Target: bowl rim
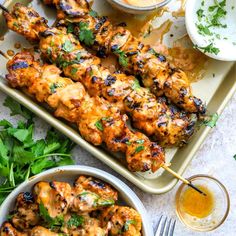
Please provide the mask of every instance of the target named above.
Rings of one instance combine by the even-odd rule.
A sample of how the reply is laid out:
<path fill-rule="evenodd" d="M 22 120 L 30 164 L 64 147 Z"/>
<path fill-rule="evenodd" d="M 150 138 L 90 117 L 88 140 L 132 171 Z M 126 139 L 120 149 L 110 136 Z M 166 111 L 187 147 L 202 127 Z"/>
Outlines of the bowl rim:
<path fill-rule="evenodd" d="M 171 1 L 173 0 L 164 0 L 161 2 L 150 6 L 142 7 L 138 6 L 134 6 L 124 2 L 121 0 L 109 0 L 109 1 L 114 3 L 129 10 L 138 11 L 152 11 L 158 8 L 162 7 L 167 4 Z"/>
<path fill-rule="evenodd" d="M 149 235 L 153 236 L 153 231 L 150 221 L 149 216 L 143 204 L 134 191 L 128 186 L 123 182 L 116 177 L 102 170 L 92 167 L 81 165 L 71 165 L 69 166 L 65 166 L 53 168 L 45 171 L 37 175 L 31 177 L 27 180 L 22 183 L 9 194 L 4 201 L 0 207 L 0 225 L 5 221 L 3 220 L 6 216 L 2 217 L 3 219 L 1 220 L 3 209 L 8 209 L 13 199 L 15 199 L 19 192 L 23 192 L 25 188 L 29 185 L 34 183 L 40 181 L 40 179 L 52 175 L 52 174 L 56 176 L 62 172 L 78 172 L 78 175 L 88 175 L 102 180 L 112 185 L 115 189 L 132 203 L 134 208 L 139 212 L 142 218 L 142 225 L 144 236 L 149 236 Z M 54 177 L 57 178 L 59 177 Z"/>
<path fill-rule="evenodd" d="M 179 206 L 178 208 L 179 203 L 180 195 L 183 189 L 186 185 L 183 183 L 181 184 L 177 190 L 175 197 L 175 203 L 176 213 L 181 222 L 186 226 L 191 229 L 195 231 L 204 232 L 209 232 L 214 230 L 223 224 L 227 217 L 229 213 L 230 207 L 230 199 L 229 194 L 225 186 L 217 179 L 216 178 L 209 175 L 201 174 L 197 174 L 199 175 L 194 175 L 186 179 L 190 182 L 197 179 L 208 179 L 216 183 L 223 191 L 223 193 L 225 196 L 227 204 L 227 208 L 222 218 L 219 222 L 218 224 L 211 228 L 206 230 L 202 228 L 198 228 L 194 227 L 189 224 L 185 223 L 185 221 L 183 218 L 183 217 L 179 212 Z"/>

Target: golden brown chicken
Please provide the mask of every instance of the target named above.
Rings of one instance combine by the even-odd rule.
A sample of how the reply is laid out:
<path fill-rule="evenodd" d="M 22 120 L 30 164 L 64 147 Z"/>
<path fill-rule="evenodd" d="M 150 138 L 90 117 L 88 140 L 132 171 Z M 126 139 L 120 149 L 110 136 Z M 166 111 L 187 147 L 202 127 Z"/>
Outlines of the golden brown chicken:
<path fill-rule="evenodd" d="M 119 108 L 123 112 L 129 115 L 132 119 L 134 127 L 139 129 L 149 136 L 158 141 L 161 145 L 166 146 L 181 145 L 185 143 L 193 133 L 196 120 L 195 116 L 181 111 L 172 105 L 167 106 L 167 100 L 162 98 L 157 99 L 148 89 L 141 87 L 135 77 L 119 73 L 111 74 L 108 69 L 102 67 L 100 59 L 87 52 L 73 35 L 69 34 L 65 31 L 54 28 L 45 30 L 45 24 L 43 30 L 38 32 L 37 36 L 34 31 L 31 36 L 31 40 L 36 40 L 40 38 L 40 48 L 45 58 L 58 65 L 66 75 L 76 81 L 80 81 L 86 88 L 91 96 L 99 96 L 104 98 Z M 34 11 L 33 9 L 17 4 L 14 9 L 12 14 L 5 13 L 9 28 L 17 22 L 24 22 L 24 31 L 30 32 L 32 27 L 30 26 L 31 22 L 24 18 L 28 11 Z M 17 33 L 24 34 L 21 28 L 17 29 L 13 28 Z"/>
<path fill-rule="evenodd" d="M 26 90 L 30 94 L 36 97 L 38 101 L 48 103 L 55 111 L 55 116 L 64 118 L 70 122 L 76 122 L 82 136 L 88 141 L 96 145 L 100 145 L 104 142 L 110 151 L 119 152 L 125 152 L 128 168 L 132 171 L 144 171 L 151 170 L 155 172 L 164 161 L 164 156 L 163 149 L 155 143 L 151 142 L 148 137 L 141 133 L 131 131 L 125 123 L 126 117 L 121 115 L 118 109 L 103 99 L 98 97 L 90 97 L 85 90 L 82 84 L 78 82 L 74 83 L 70 79 L 60 76 L 60 71 L 56 66 L 50 65 L 40 65 L 39 61 L 35 61 L 33 56 L 29 53 L 25 52 L 16 55 L 13 59 L 8 62 L 7 66 L 9 73 L 6 77 L 12 87 L 17 87 Z"/>
<path fill-rule="evenodd" d="M 87 0 L 46 0 L 44 4 L 53 4 L 56 6 L 58 13 L 58 18 L 63 23 L 69 24 L 70 31 L 73 31 L 83 43 L 97 51 L 97 54 L 102 57 L 111 52 L 116 55 L 119 59 L 120 64 L 126 72 L 140 76 L 144 86 L 151 89 L 152 92 L 157 96 L 165 95 L 174 103 L 189 112 L 205 113 L 206 109 L 205 106 L 201 100 L 192 95 L 190 84 L 185 73 L 179 69 L 171 67 L 164 56 L 158 53 L 148 45 L 145 45 L 132 35 L 130 31 L 121 26 L 114 26 L 109 22 L 107 17 L 99 17 L 97 13 L 91 10 L 90 6 L 87 2 Z M 90 40 L 84 40 L 83 36 L 85 33 L 90 34 Z"/>
<path fill-rule="evenodd" d="M 117 206 L 115 205 L 104 210 L 102 213 L 101 217 L 102 221 L 102 225 L 107 225 L 107 222 L 109 222 L 109 235 L 113 236 L 117 235 L 132 236 L 140 236 L 141 234 L 142 221 L 140 216 L 135 210 L 128 207 L 121 206 Z"/>
<path fill-rule="evenodd" d="M 22 193 L 18 195 L 16 202 L 16 207 L 10 220 L 2 225 L 0 231 L 0 236 L 60 236 L 64 235 L 77 236 L 98 236 L 119 235 L 130 236 L 128 235 L 141 236 L 142 223 L 141 216 L 132 208 L 125 206 L 121 206 L 115 205 L 118 199 L 118 194 L 116 190 L 108 184 L 98 179 L 87 176 L 80 176 L 75 182 L 73 188 L 69 183 L 63 182 L 38 182 L 33 189 L 33 193 Z M 23 216 L 22 222 L 13 220 L 20 215 L 24 211 L 30 214 Z M 28 210 L 32 208 L 32 205 L 38 206 L 34 210 L 34 215 Z"/>

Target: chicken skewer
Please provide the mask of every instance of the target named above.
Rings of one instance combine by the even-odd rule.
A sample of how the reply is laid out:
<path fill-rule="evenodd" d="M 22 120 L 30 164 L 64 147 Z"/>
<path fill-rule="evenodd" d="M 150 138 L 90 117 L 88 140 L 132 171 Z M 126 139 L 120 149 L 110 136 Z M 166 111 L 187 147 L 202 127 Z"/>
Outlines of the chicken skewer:
<path fill-rule="evenodd" d="M 32 41 L 36 41 L 40 40 L 40 48 L 43 56 L 52 62 L 57 64 L 63 71 L 65 75 L 76 81 L 80 81 L 86 88 L 91 96 L 100 96 L 119 107 L 122 112 L 128 114 L 132 119 L 134 127 L 140 130 L 157 141 L 163 146 L 181 145 L 186 143 L 193 133 L 196 120 L 195 116 L 178 110 L 177 108 L 171 105 L 167 106 L 165 99 L 161 98 L 157 99 L 148 89 L 140 87 L 135 77 L 119 73 L 111 74 L 109 70 L 101 66 L 100 59 L 92 55 L 85 50 L 74 36 L 62 30 L 54 28 L 48 28 L 45 19 L 40 17 L 33 9 L 17 4 L 11 14 L 5 12 L 5 16 L 9 28 L 23 35 L 28 39 Z"/>
<path fill-rule="evenodd" d="M 28 93 L 34 96 L 40 102 L 45 102 L 55 110 L 55 116 L 64 118 L 70 122 L 77 123 L 81 135 L 89 142 L 97 146 L 104 142 L 110 151 L 115 152 L 121 152 L 125 153 L 128 167 L 131 171 L 145 171 L 149 170 L 156 171 L 164 161 L 164 156 L 163 149 L 155 143 L 151 142 L 145 135 L 139 132 L 134 132 L 129 129 L 125 122 L 127 118 L 125 115 L 121 115 L 118 109 L 103 99 L 98 97 L 90 97 L 85 90 L 82 84 L 78 82 L 74 83 L 70 79 L 60 76 L 61 71 L 55 65 L 45 65 L 41 66 L 39 61 L 36 61 L 30 53 L 25 52 L 16 55 L 13 59 L 8 62 L 7 66 L 9 73 L 6 77 L 10 85 L 15 88 L 26 89 Z"/>
<path fill-rule="evenodd" d="M 64 233 L 67 235 L 81 235 L 94 236 L 119 235 L 118 230 L 122 229 L 128 220 L 136 224 L 128 226 L 126 233 L 134 233 L 131 235 L 140 236 L 142 217 L 133 209 L 129 207 L 116 205 L 118 198 L 118 192 L 106 183 L 92 177 L 80 176 L 75 182 L 74 188 L 65 182 L 38 182 L 34 187 L 33 194 L 27 192 L 19 194 L 16 200 L 16 207 L 10 221 L 5 223 L 1 228 L 1 235 L 26 235 L 48 235 L 61 235 L 58 233 Z M 57 223 L 51 231 L 41 225 L 47 226 L 50 222 L 47 222 L 48 218 L 53 219 Z M 83 223 L 74 226 L 71 219 L 76 219 Z M 4 231 L 12 232 L 12 234 L 3 233 Z M 101 212 L 100 214 L 97 210 Z"/>
<path fill-rule="evenodd" d="M 140 158 L 137 154 L 141 151 L 145 150 L 146 151 L 143 145 L 136 147 L 134 153 L 132 153 L 133 157 L 132 160 L 128 158 L 128 166 L 130 170 L 135 171 L 146 171 L 151 169 L 153 172 L 161 167 L 164 168 L 173 175 L 174 172 L 167 168 L 164 163 L 164 158 L 163 151 L 157 144 L 153 143 L 151 145 L 151 156 L 144 156 L 140 157 L 142 158 L 141 163 L 137 162 L 134 158 Z M 24 28 L 25 24 L 22 25 L 21 19 L 19 16 L 18 19 L 20 20 L 20 24 L 14 24 L 14 20 L 9 22 L 13 24 L 8 25 L 16 31 L 22 34 L 26 34 L 28 39 L 32 39 L 32 33 L 34 36 L 33 38 L 39 37 L 37 33 L 47 29 L 47 25 L 46 24 L 45 19 L 41 18 L 32 8 L 27 15 L 35 18 L 33 24 L 29 24 L 30 28 Z M 115 138 L 107 140 L 105 137 L 105 142 L 110 150 L 121 151 L 125 152 L 126 148 L 126 155 L 130 154 L 129 146 L 133 147 L 133 141 L 137 144 L 142 144 L 144 143 L 142 139 L 134 140 L 130 140 L 125 137 L 124 136 L 121 140 L 120 136 L 119 139 Z M 200 193 L 204 193 L 198 189 L 189 182 L 182 177 L 181 177 L 176 172 L 174 176 L 182 181 L 185 180 L 184 183 L 188 185 L 198 191 Z M 50 84 L 50 89 L 56 89 L 61 87 L 60 83 L 55 82 Z M 55 115 L 68 119 L 67 115 L 63 114 L 65 113 L 56 111 Z M 15 78 L 10 82 L 13 87 L 19 87 L 18 83 L 15 84 Z M 19 8 L 15 10 L 22 10 L 22 5 L 18 4 L 14 7 Z M 119 131 L 115 130 L 113 136 L 121 135 Z M 67 62 L 63 60 L 63 64 L 71 63 L 70 57 Z M 109 121 L 103 117 L 102 118 L 103 123 L 104 120 Z M 6 17 L 11 17 L 11 15 L 7 14 Z M 36 97 L 40 101 L 45 101 L 44 98 L 40 100 Z M 124 125 L 127 132 L 129 129 Z M 136 132 L 135 134 L 143 135 L 140 133 Z M 144 134 L 143 136 L 150 142 Z M 119 141 L 120 145 L 118 147 L 117 144 Z M 23 14 L 25 9 L 27 9 L 23 7 Z M 23 23 L 28 23 L 25 22 L 23 17 Z M 115 148 L 111 146 L 115 144 Z M 143 160 L 146 158 L 151 160 Z M 49 33 L 49 35 L 54 33 L 53 32 Z M 148 164 L 144 162 L 147 161 Z M 158 161 L 155 159 L 158 158 Z"/>
<path fill-rule="evenodd" d="M 83 42 L 88 46 L 96 50 L 98 55 L 102 57 L 106 56 L 108 53 L 112 53 L 119 57 L 120 64 L 126 72 L 140 76 L 144 86 L 151 89 L 151 90 L 156 96 L 160 96 L 164 95 L 170 99 L 175 104 L 189 112 L 194 112 L 204 114 L 206 110 L 205 106 L 201 100 L 192 95 L 190 84 L 185 73 L 179 69 L 171 67 L 164 56 L 158 53 L 148 45 L 142 44 L 137 38 L 133 37 L 130 31 L 121 26 L 114 26 L 108 21 L 107 17 L 99 17 L 95 12 L 91 10 L 90 6 L 86 0 L 43 0 L 45 4 L 53 4 L 56 6 L 58 14 L 58 18 L 62 22 L 70 26 L 70 30 L 77 36 L 79 40 Z M 84 39 L 85 32 L 88 36 L 89 40 Z"/>

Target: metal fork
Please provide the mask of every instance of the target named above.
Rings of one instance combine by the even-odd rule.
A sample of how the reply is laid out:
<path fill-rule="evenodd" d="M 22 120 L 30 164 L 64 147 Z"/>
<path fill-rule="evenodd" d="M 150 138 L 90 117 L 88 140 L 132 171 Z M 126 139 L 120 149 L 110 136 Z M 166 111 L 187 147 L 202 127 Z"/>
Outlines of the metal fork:
<path fill-rule="evenodd" d="M 173 236 L 174 230 L 175 228 L 176 220 L 170 219 L 172 218 L 168 219 L 168 217 L 163 217 L 163 214 L 158 221 L 157 226 L 157 230 L 155 236 Z"/>

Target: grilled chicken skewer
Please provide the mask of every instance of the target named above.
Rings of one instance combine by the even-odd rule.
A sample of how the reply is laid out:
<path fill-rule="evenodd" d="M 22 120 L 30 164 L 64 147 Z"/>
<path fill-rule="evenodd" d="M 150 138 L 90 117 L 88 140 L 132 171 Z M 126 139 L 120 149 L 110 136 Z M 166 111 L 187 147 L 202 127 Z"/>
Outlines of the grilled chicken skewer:
<path fill-rule="evenodd" d="M 65 75 L 76 81 L 80 81 L 86 88 L 91 96 L 97 96 L 102 97 L 119 107 L 122 112 L 130 115 L 132 119 L 134 127 L 139 129 L 149 136 L 156 140 L 163 146 L 181 145 L 186 142 L 193 133 L 196 120 L 196 116 L 180 111 L 174 106 L 166 104 L 166 99 L 162 98 L 157 99 L 148 89 L 140 87 L 138 82 L 134 77 L 119 73 L 111 74 L 108 69 L 102 67 L 100 59 L 90 54 L 83 48 L 75 37 L 62 29 L 48 28 L 45 19 L 40 17 L 32 8 L 28 8 L 21 5 L 17 4 L 11 14 L 5 12 L 5 16 L 9 28 L 23 35 L 28 39 L 32 41 L 36 41 L 40 40 L 40 49 L 45 58 L 58 65 L 63 71 Z"/>
<path fill-rule="evenodd" d="M 104 142 L 108 149 L 113 152 L 121 152 L 125 153 L 128 167 L 131 171 L 143 171 L 152 170 L 154 173 L 164 161 L 164 156 L 163 149 L 155 143 L 151 142 L 145 135 L 139 132 L 134 132 L 129 129 L 126 124 L 127 115 L 121 115 L 118 109 L 103 99 L 98 97 L 90 97 L 80 82 L 75 83 L 70 79 L 60 76 L 61 71 L 55 65 L 40 65 L 40 62 L 35 60 L 33 56 L 27 52 L 16 54 L 16 56 L 8 62 L 7 66 L 9 73 L 6 77 L 9 83 L 12 87 L 26 90 L 30 94 L 34 96 L 39 102 L 45 102 L 55 110 L 55 116 L 64 118 L 70 122 L 77 123 L 80 133 L 87 141 L 95 145 L 100 145 Z"/>
<path fill-rule="evenodd" d="M 14 236 L 30 235 L 31 236 L 60 236 L 59 232 L 68 235 L 104 236 L 107 235 L 120 235 L 127 222 L 131 222 L 128 226 L 126 230 L 122 235 L 129 235 L 140 236 L 142 222 L 141 217 L 135 210 L 129 207 L 114 205 L 118 198 L 118 193 L 112 187 L 98 179 L 92 177 L 80 176 L 75 183 L 75 187 L 71 187 L 70 184 L 63 182 L 40 182 L 35 185 L 33 190 L 33 194 L 27 192 L 19 194 L 16 200 L 16 207 L 10 221 L 5 223 L 1 228 L 0 235 L 5 236 L 9 235 Z M 46 226 L 48 222 L 44 222 L 45 212 L 47 212 L 47 218 L 56 219 L 60 218 L 64 225 L 60 226 L 60 220 L 54 227 L 53 232 L 41 226 L 42 224 Z M 78 216 L 82 223 L 79 225 L 73 225 L 71 219 L 73 218 L 78 220 Z"/>
<path fill-rule="evenodd" d="M 96 50 L 99 56 L 103 57 L 110 53 L 114 54 L 120 58 L 120 64 L 126 72 L 140 76 L 144 86 L 151 89 L 151 90 L 156 96 L 160 96 L 164 95 L 170 99 L 175 104 L 189 112 L 194 112 L 204 114 L 206 110 L 204 105 L 200 99 L 192 95 L 190 84 L 185 73 L 179 69 L 171 67 L 164 56 L 158 53 L 148 45 L 143 44 L 136 38 L 132 35 L 130 31 L 121 26 L 114 26 L 108 21 L 107 17 L 99 17 L 95 12 L 91 10 L 90 6 L 86 0 L 43 0 L 45 4 L 53 4 L 57 7 L 58 19 L 67 25 L 73 23 L 73 27 L 71 28 L 75 35 L 88 46 Z M 85 41 L 83 36 L 86 31 L 90 36 L 90 40 Z"/>

